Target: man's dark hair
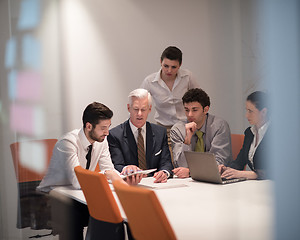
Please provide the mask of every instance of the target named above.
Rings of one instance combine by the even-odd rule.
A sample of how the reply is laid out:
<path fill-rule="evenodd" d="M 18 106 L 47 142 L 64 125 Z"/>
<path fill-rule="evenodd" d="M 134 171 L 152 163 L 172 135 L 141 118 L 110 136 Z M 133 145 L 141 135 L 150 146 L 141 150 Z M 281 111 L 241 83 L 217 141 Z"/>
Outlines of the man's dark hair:
<path fill-rule="evenodd" d="M 92 124 L 93 128 L 98 124 L 100 120 L 107 120 L 112 118 L 113 114 L 113 113 L 108 107 L 103 104 L 97 102 L 93 102 L 86 107 L 83 113 L 83 117 L 82 118 L 83 122 L 83 126 L 84 128 L 86 127 L 86 123 L 88 122 Z"/>
<path fill-rule="evenodd" d="M 210 107 L 210 99 L 206 92 L 203 90 L 199 88 L 195 88 L 187 91 L 182 98 L 183 104 L 188 103 L 195 102 L 199 102 L 204 109 L 206 106 Z"/>
<path fill-rule="evenodd" d="M 182 53 L 180 49 L 174 46 L 170 46 L 166 48 L 163 52 L 161 56 L 161 60 L 162 62 L 164 58 L 166 58 L 172 60 L 178 60 L 178 61 L 181 66 L 182 60 Z"/>
<path fill-rule="evenodd" d="M 256 91 L 252 93 L 247 97 L 247 101 L 249 101 L 260 111 L 264 108 L 268 108 L 268 97 L 266 93 L 261 91 Z"/>

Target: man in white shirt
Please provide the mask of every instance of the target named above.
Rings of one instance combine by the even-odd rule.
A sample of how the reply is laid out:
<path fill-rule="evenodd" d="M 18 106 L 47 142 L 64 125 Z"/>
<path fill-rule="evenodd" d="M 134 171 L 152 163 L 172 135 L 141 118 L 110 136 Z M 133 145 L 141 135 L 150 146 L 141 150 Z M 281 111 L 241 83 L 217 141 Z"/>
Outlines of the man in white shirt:
<path fill-rule="evenodd" d="M 46 174 L 37 189 L 44 192 L 49 192 L 54 186 L 71 185 L 76 189 L 80 189 L 80 186 L 74 171 L 74 167 L 79 166 L 94 171 L 98 163 L 102 172 L 107 175 L 111 174 L 111 171 L 115 171 L 111 160 L 106 137 L 109 133 L 109 128 L 111 124 L 111 117 L 113 116 L 113 112 L 106 106 L 100 103 L 94 102 L 87 106 L 83 114 L 83 128 L 74 130 L 66 134 L 59 139 L 54 148 L 50 164 Z M 92 146 L 89 166 L 87 166 L 87 161 L 86 157 L 90 145 Z"/>
<path fill-rule="evenodd" d="M 62 186 L 66 185 L 71 186 L 76 189 L 81 189 L 74 171 L 74 167 L 79 166 L 94 171 L 98 163 L 102 173 L 104 173 L 108 179 L 113 179 L 120 178 L 112 163 L 109 151 L 107 139 L 113 113 L 109 108 L 102 104 L 97 102 L 93 102 L 87 106 L 83 113 L 83 127 L 69 132 L 59 139 L 54 148 L 49 167 L 45 176 L 36 190 L 47 192 L 58 186 Z M 61 197 L 53 200 L 51 206 L 60 222 L 56 225 L 64 225 L 59 232 L 60 239 L 74 239 L 83 240 L 83 227 L 87 226 L 89 217 L 87 206 L 74 200 L 68 199 L 61 201 Z M 128 176 L 127 180 L 131 183 Z"/>

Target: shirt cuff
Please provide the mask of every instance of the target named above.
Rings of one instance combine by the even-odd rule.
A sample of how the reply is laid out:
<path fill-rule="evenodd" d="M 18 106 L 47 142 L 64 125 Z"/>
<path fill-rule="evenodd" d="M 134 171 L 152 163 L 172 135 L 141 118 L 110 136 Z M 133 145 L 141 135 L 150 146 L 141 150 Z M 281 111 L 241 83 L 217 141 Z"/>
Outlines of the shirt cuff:
<path fill-rule="evenodd" d="M 108 170 L 111 170 L 115 172 L 120 176 L 120 172 L 115 169 L 108 169 L 100 171 L 101 174 L 106 174 L 104 173 Z"/>
<path fill-rule="evenodd" d="M 163 172 L 167 174 L 167 178 L 171 177 L 170 176 L 170 173 L 166 170 L 162 170 Z"/>
<path fill-rule="evenodd" d="M 191 151 L 191 145 L 188 145 L 183 143 L 183 145 L 182 150 L 185 151 Z"/>

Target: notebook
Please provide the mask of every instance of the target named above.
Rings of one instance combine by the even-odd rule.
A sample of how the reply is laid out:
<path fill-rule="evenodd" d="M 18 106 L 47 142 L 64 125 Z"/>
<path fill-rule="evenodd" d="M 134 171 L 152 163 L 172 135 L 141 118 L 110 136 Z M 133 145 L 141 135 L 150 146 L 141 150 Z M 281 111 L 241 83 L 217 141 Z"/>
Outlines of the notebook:
<path fill-rule="evenodd" d="M 221 184 L 233 183 L 246 180 L 246 178 L 224 179 L 221 178 L 218 168 L 217 162 L 216 162 L 214 154 L 207 152 L 201 152 L 185 151 L 184 153 L 189 167 L 191 176 L 193 180 Z"/>

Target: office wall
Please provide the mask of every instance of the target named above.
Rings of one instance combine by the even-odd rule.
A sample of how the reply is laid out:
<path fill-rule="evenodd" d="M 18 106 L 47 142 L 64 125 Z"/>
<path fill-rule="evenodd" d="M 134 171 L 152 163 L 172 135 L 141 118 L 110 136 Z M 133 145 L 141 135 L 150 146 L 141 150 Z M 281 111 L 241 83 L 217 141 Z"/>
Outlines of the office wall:
<path fill-rule="evenodd" d="M 228 121 L 233 133 L 242 133 L 248 124 L 244 116 L 244 105 L 245 97 L 254 90 L 264 88 L 260 58 L 257 29 L 258 1 L 218 0 L 180 1 L 176 0 L 154 1 L 139 0 L 117 1 L 91 0 L 49 0 L 43 2 L 42 18 L 36 33 L 40 37 L 43 48 L 43 75 L 45 92 L 40 103 L 45 110 L 44 132 L 37 137 L 57 138 L 63 133 L 75 128 L 81 127 L 82 112 L 86 105 L 93 101 L 102 102 L 114 110 L 113 127 L 129 117 L 126 108 L 127 94 L 139 86 L 146 75 L 159 70 L 159 57 L 164 48 L 170 45 L 177 45 L 183 52 L 183 68 L 188 68 L 195 74 L 201 86 L 211 97 L 211 112 L 222 117 Z M 9 1 L 0 1 L 0 25 L 3 30 L 0 37 L 1 111 L 1 166 L 0 170 L 1 188 L 1 231 L 7 239 L 22 239 L 22 232 L 16 231 L 15 226 L 17 213 L 16 209 L 17 185 L 9 148 L 9 144 L 19 139 L 15 132 L 9 127 L 9 97 L 7 91 L 7 70 L 4 65 L 6 43 L 13 33 L 11 23 L 18 20 L 19 14 L 18 10 L 21 0 L 11 0 Z"/>
<path fill-rule="evenodd" d="M 104 103 L 114 110 L 115 116 L 112 122 L 113 127 L 128 117 L 126 106 L 127 96 L 130 91 L 140 86 L 143 79 L 149 74 L 159 70 L 160 64 L 160 55 L 164 48 L 170 45 L 177 45 L 183 52 L 183 68 L 188 68 L 195 74 L 202 88 L 206 90 L 210 96 L 212 101 L 211 112 L 222 117 L 228 121 L 233 133 L 242 133 L 248 124 L 245 120 L 244 113 L 244 100 L 249 93 L 261 87 L 259 82 L 262 76 L 257 72 L 258 56 L 255 35 L 255 10 L 251 1 L 132 1 L 63 0 L 61 4 L 61 24 L 63 45 L 62 50 L 63 58 L 65 89 L 65 100 L 67 115 L 67 121 L 66 131 L 81 126 L 81 115 L 85 106 L 92 101 L 99 101 Z"/>

